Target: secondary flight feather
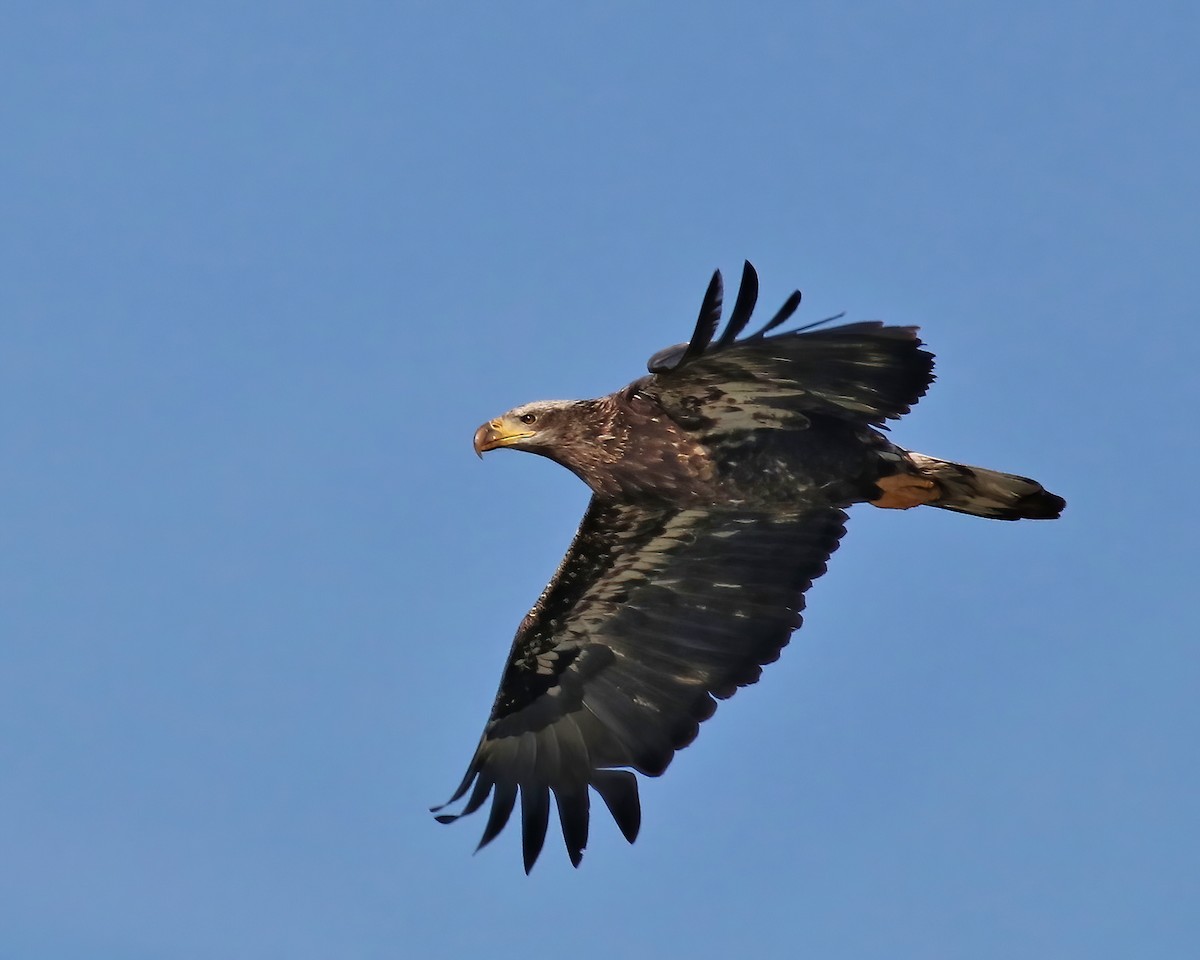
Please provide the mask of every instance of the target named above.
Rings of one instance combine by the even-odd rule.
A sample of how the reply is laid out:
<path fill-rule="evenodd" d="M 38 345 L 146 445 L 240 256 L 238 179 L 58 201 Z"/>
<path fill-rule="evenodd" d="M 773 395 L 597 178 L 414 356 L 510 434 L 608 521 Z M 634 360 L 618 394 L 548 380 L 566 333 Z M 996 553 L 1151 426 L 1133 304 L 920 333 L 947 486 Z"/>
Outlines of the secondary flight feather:
<path fill-rule="evenodd" d="M 1058 518 L 1066 502 L 1029 478 L 945 461 L 906 450 L 887 439 L 884 423 L 908 413 L 932 382 L 933 359 L 913 329 L 874 322 L 774 333 L 799 307 L 800 293 L 795 291 L 761 330 L 743 337 L 757 299 L 758 276 L 747 261 L 731 317 L 718 338 L 723 286 L 719 270 L 711 278 L 691 340 L 651 356 L 648 375 L 601 399 L 526 403 L 481 426 L 473 439 L 478 454 L 504 447 L 536 453 L 565 466 L 591 487 L 593 497 L 561 566 L 517 630 L 497 696 L 476 752 L 450 803 L 466 799 L 460 813 L 437 816 L 448 823 L 491 803 L 480 847 L 497 837 L 519 804 L 525 871 L 529 871 L 542 850 L 554 804 L 570 860 L 577 867 L 588 841 L 592 793 L 599 797 L 628 841 L 636 839 L 641 816 L 636 775 L 659 776 L 724 699 L 756 680 L 800 625 L 806 590 L 823 572 L 845 529 L 846 508 L 858 502 L 899 510 L 921 505 L 1002 520 Z"/>

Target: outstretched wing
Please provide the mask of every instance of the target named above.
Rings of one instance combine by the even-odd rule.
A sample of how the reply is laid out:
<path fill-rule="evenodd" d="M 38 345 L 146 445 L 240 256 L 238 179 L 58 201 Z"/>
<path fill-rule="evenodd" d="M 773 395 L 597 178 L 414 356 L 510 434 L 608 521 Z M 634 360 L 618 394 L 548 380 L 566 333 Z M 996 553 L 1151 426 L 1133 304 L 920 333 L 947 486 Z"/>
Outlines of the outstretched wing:
<path fill-rule="evenodd" d="M 460 814 L 439 816 L 443 823 L 474 812 L 495 792 L 480 847 L 500 833 L 520 796 L 525 870 L 529 870 L 543 848 L 552 793 L 570 858 L 577 866 L 588 838 L 590 787 L 598 793 L 630 843 L 639 831 L 640 808 L 635 777 L 625 767 L 655 777 L 667 768 L 675 752 L 691 742 L 720 699 L 759 679 L 762 665 L 773 661 L 800 623 L 804 592 L 821 573 L 844 531 L 845 513 L 829 506 L 800 507 L 788 514 L 644 508 L 593 499 L 560 569 L 518 629 L 492 713 L 467 773 L 450 802 L 471 793 Z"/>
<path fill-rule="evenodd" d="M 757 295 L 758 281 L 753 266 L 746 262 L 736 304 L 724 333 L 714 340 L 721 315 L 721 276 L 717 270 L 707 290 L 692 341 L 657 352 L 647 364 L 653 376 L 642 382 L 674 419 L 686 426 L 704 429 L 709 437 L 733 431 L 779 427 L 803 428 L 812 413 L 878 426 L 909 411 L 932 383 L 933 356 L 922 348 L 916 327 L 889 327 L 875 321 L 814 330 L 810 328 L 766 336 L 791 316 L 801 299 L 795 291 L 775 316 L 758 332 L 737 340 L 749 321 Z"/>

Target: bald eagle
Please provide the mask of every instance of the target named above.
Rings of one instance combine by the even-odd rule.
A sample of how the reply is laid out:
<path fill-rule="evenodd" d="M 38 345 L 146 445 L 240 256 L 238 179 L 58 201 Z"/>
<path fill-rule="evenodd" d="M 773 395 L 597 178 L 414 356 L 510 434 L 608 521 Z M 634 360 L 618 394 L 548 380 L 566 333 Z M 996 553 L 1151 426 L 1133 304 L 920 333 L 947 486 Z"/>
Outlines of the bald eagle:
<path fill-rule="evenodd" d="M 641 817 L 636 773 L 658 777 L 726 697 L 759 679 L 762 666 L 774 661 L 800 624 L 805 594 L 839 544 L 850 505 L 863 502 L 899 510 L 921 505 L 1001 520 L 1057 518 L 1066 502 L 1028 478 L 954 463 L 905 450 L 887 439 L 885 421 L 907 414 L 932 382 L 933 359 L 913 328 L 866 322 L 769 334 L 790 318 L 801 301 L 797 290 L 762 329 L 741 338 L 757 299 L 758 276 L 747 261 L 731 318 L 718 338 L 722 301 L 722 275 L 713 273 L 690 341 L 658 352 L 648 361 L 649 374 L 601 399 L 528 403 L 485 423 L 473 436 L 477 453 L 504 448 L 537 453 L 571 470 L 590 487 L 593 496 L 562 564 L 517 630 L 490 717 L 465 776 L 448 803 L 468 797 L 461 813 L 436 817 L 447 824 L 492 802 L 479 848 L 496 838 L 520 799 L 524 867 L 528 873 L 543 847 L 553 798 L 569 858 L 577 867 L 588 840 L 591 790 L 600 797 L 629 843 L 637 837 Z"/>

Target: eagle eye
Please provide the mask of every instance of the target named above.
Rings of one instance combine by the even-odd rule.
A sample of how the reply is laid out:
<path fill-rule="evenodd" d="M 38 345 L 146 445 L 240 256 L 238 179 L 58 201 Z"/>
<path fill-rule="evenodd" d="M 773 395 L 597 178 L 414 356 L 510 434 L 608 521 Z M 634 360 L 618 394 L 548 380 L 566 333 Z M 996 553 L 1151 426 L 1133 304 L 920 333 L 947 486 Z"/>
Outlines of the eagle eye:
<path fill-rule="evenodd" d="M 520 421 L 524 424 L 533 424 L 537 419 L 536 414 L 531 413 L 527 413 L 519 417 Z"/>

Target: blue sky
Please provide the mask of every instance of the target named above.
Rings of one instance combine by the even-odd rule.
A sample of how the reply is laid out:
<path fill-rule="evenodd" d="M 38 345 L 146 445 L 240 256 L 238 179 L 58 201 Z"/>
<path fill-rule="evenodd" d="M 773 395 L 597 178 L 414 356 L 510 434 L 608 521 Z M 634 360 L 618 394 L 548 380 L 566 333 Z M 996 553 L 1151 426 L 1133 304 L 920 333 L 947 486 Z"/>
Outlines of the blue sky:
<path fill-rule="evenodd" d="M 1194 4 L 919 4 L 12 4 L 0 39 L 4 279 L 0 289 L 0 955 L 27 958 L 518 956 L 933 958 L 1190 956 L 1200 933 L 1196 568 L 1195 445 L 1200 78 Z M 483 725 L 514 627 L 558 562 L 587 499 L 569 473 L 531 456 L 473 457 L 470 435 L 480 422 L 524 400 L 605 394 L 638 375 L 652 351 L 686 337 L 711 269 L 735 276 L 746 256 L 760 268 L 764 311 L 801 286 L 804 320 L 834 314 L 920 325 L 939 362 L 937 385 L 894 437 L 928 453 L 1035 475 L 1070 502 L 1057 524 L 996 524 L 933 511 L 857 511 L 829 574 L 812 589 L 806 626 L 760 683 L 724 705 L 662 779 L 643 783 L 644 833 L 632 848 L 600 817 L 579 872 L 553 838 L 532 876 L 523 877 L 515 830 L 473 858 L 481 817 L 442 828 L 426 812 L 455 787 Z"/>

